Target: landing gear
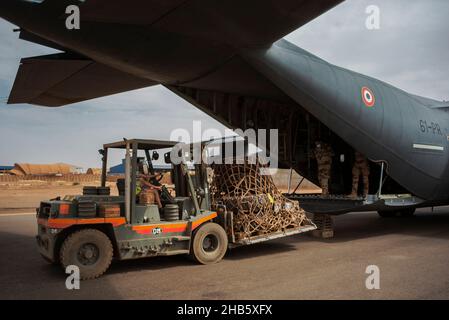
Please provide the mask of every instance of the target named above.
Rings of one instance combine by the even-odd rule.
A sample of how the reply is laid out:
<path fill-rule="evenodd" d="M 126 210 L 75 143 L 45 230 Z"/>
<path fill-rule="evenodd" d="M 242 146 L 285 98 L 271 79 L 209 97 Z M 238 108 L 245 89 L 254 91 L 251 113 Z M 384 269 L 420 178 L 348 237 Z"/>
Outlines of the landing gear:
<path fill-rule="evenodd" d="M 416 208 L 409 208 L 407 209 L 401 210 L 398 212 L 401 217 L 410 217 L 414 216 L 414 214 L 416 210 Z"/>
<path fill-rule="evenodd" d="M 405 209 L 399 210 L 381 211 L 378 211 L 379 216 L 383 218 L 387 218 L 399 216 L 402 217 L 411 217 L 414 215 L 416 208 L 409 208 Z"/>
<path fill-rule="evenodd" d="M 60 253 L 60 260 L 63 267 L 65 268 L 70 265 L 75 265 L 79 267 L 80 271 L 80 278 L 83 280 L 96 278 L 103 274 L 109 267 L 113 256 L 113 249 L 110 239 L 102 232 L 95 229 L 83 229 L 72 234 L 67 237 L 62 245 Z"/>
<path fill-rule="evenodd" d="M 220 261 L 226 253 L 228 245 L 228 240 L 227 235 L 225 231 L 219 224 L 213 223 L 206 223 L 199 228 L 194 235 L 191 252 L 191 256 L 198 262 L 202 264 L 212 264 Z"/>
<path fill-rule="evenodd" d="M 334 228 L 333 217 L 327 214 L 313 214 L 313 221 L 317 228 L 317 229 L 312 231 L 312 236 L 317 238 L 326 239 L 333 238 L 334 236 Z"/>
<path fill-rule="evenodd" d="M 390 218 L 396 216 L 396 211 L 378 211 L 378 215 L 383 218 Z"/>

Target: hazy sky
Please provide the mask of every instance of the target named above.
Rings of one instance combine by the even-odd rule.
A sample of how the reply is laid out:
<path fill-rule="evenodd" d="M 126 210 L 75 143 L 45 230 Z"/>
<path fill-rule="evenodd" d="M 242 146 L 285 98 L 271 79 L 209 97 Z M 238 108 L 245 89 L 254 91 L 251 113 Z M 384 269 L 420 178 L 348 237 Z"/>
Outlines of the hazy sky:
<path fill-rule="evenodd" d="M 144 89 L 93 100 L 60 108 L 48 108 L 25 105 L 5 105 L 19 65 L 20 58 L 52 53 L 51 49 L 16 39 L 19 35 L 11 30 L 16 27 L 0 19 L 0 165 L 11 165 L 16 162 L 46 163 L 51 162 L 66 162 L 86 167 L 99 165 L 98 150 L 102 144 L 126 137 L 153 138 L 168 139 L 172 130 L 176 128 L 185 128 L 191 131 L 193 120 L 202 120 L 203 129 L 222 126 L 161 86 Z M 409 92 L 441 100 L 449 100 L 449 43 L 447 34 L 449 30 L 449 0 L 348 0 L 285 38 L 290 41 L 332 63 L 383 80 Z M 365 10 L 368 5 L 377 5 L 380 9 L 380 30 L 368 30 L 365 26 L 366 15 Z M 118 155 L 114 162 L 119 162 Z"/>

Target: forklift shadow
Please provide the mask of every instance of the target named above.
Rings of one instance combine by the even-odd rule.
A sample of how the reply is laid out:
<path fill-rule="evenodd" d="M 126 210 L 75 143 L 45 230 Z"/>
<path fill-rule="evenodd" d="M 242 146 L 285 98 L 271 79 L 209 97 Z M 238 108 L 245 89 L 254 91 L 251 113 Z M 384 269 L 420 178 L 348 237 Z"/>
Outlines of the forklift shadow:
<path fill-rule="evenodd" d="M 117 260 L 113 261 L 107 274 L 119 274 L 129 272 L 133 272 L 146 270 L 147 271 L 164 269 L 176 267 L 186 267 L 198 265 L 193 261 L 191 261 L 187 255 L 172 255 L 174 256 L 169 256 L 147 257 L 138 259 L 126 260 L 121 261 Z"/>
<path fill-rule="evenodd" d="M 273 255 L 286 252 L 298 250 L 294 243 L 296 242 L 292 236 L 287 238 L 291 240 L 291 244 L 286 242 L 280 242 L 275 240 L 244 246 L 237 247 L 229 250 L 228 251 L 225 257 L 226 260 L 240 260 L 258 257 Z"/>
<path fill-rule="evenodd" d="M 375 212 L 350 213 L 345 215 L 334 217 L 334 238 L 328 239 L 319 239 L 311 237 L 307 237 L 309 241 L 323 241 L 333 243 L 346 242 L 355 240 L 394 234 L 445 239 L 449 239 L 449 207 L 444 207 L 440 208 L 436 208 L 434 212 L 430 212 L 430 208 L 418 209 L 413 217 L 402 217 L 382 218 Z"/>
<path fill-rule="evenodd" d="M 196 267 L 201 266 L 187 255 L 176 255 L 172 256 L 148 257 L 134 260 L 114 261 L 108 271 L 108 274 L 116 274 L 146 270 L 157 270 L 170 268 L 189 267 Z M 295 246 L 291 244 L 275 242 L 265 242 L 247 246 L 243 246 L 229 249 L 223 259 L 228 260 L 239 260 L 262 256 L 266 256 L 296 250 Z"/>
<path fill-rule="evenodd" d="M 0 232 L 0 240 L 2 244 L 0 251 L 2 258 L 2 262 L 0 265 L 0 274 L 4 275 L 9 274 L 12 272 L 17 273 L 16 278 L 18 280 L 23 277 L 24 278 L 36 279 L 41 282 L 40 278 L 43 274 L 44 277 L 49 276 L 54 277 L 59 275 L 61 279 L 65 279 L 63 271 L 61 276 L 61 267 L 47 262 L 41 257 L 36 248 L 36 242 L 34 236 L 20 233 L 4 232 Z"/>

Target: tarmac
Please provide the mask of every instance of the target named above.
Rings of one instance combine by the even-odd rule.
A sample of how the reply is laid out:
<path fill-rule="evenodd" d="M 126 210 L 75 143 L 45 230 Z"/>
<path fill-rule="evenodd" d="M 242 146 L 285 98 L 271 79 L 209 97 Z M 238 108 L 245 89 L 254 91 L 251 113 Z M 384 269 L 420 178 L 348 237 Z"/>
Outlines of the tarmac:
<path fill-rule="evenodd" d="M 335 238 L 328 240 L 317 239 L 305 234 L 234 249 L 227 253 L 224 260 L 218 264 L 205 266 L 196 264 L 183 256 L 149 258 L 130 261 L 115 261 L 104 276 L 98 279 L 81 282 L 80 290 L 69 290 L 65 288 L 66 275 L 61 267 L 48 264 L 38 254 L 35 243 L 36 223 L 34 214 L 0 214 L 0 299 L 233 299 L 449 299 L 449 276 L 447 272 L 449 261 L 449 207 L 439 207 L 432 212 L 429 208 L 418 210 L 414 218 L 381 218 L 375 213 L 354 213 L 335 217 Z M 379 289 L 367 289 L 367 267 L 374 265 L 379 268 Z"/>

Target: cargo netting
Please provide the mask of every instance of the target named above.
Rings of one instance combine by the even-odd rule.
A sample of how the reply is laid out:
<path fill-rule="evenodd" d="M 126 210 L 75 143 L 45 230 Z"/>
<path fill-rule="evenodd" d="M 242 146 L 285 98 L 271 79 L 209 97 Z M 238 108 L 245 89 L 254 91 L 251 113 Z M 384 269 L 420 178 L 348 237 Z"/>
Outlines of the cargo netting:
<path fill-rule="evenodd" d="M 267 172 L 267 167 L 259 162 L 251 163 L 246 159 L 243 164 L 212 164 L 210 173 L 212 202 L 212 206 L 225 205 L 227 210 L 233 212 L 234 226 L 234 232 L 237 240 L 276 232 L 308 225 L 312 224 L 306 215 L 305 211 L 300 207 L 298 202 L 287 199 L 277 188 L 271 175 L 261 174 Z"/>

